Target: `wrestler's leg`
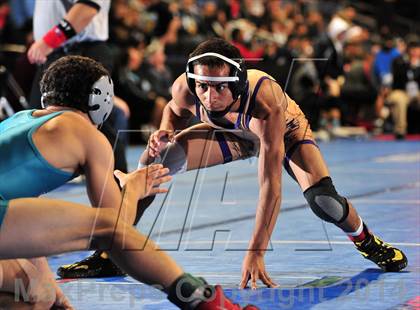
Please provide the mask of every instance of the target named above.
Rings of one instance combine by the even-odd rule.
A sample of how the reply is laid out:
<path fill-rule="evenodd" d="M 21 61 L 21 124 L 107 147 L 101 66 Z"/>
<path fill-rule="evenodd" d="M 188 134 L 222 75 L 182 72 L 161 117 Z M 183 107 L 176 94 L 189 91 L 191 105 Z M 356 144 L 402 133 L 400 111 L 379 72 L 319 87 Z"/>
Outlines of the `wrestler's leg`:
<path fill-rule="evenodd" d="M 293 173 L 303 192 L 316 184 L 321 180 L 330 176 L 328 169 L 319 149 L 315 144 L 308 143 L 298 145 L 289 160 L 289 165 Z M 348 210 L 344 212 L 348 213 L 345 219 L 337 219 L 337 223 L 334 223 L 346 232 L 352 232 L 357 230 L 361 223 L 360 219 L 356 211 L 348 200 L 346 199 Z"/>
<path fill-rule="evenodd" d="M 403 269 L 407 266 L 407 259 L 402 251 L 384 242 L 378 237 L 372 234 L 349 201 L 338 194 L 329 175 L 327 167 L 317 146 L 309 140 L 303 140 L 309 143 L 301 143 L 294 149 L 293 153 L 288 155 L 288 162 L 289 170 L 293 175 L 299 184 L 311 208 L 317 216 L 326 221 L 333 223 L 344 231 L 354 243 L 359 252 L 366 258 L 372 261 L 385 271 L 399 271 Z"/>
<path fill-rule="evenodd" d="M 0 257 L 5 259 L 19 257 L 24 258 L 39 257 L 72 251 L 97 248 L 109 251 L 135 278 L 147 284 L 161 284 L 166 285 L 179 275 L 181 270 L 173 260 L 162 251 L 155 251 L 156 247 L 153 242 L 119 219 L 116 211 L 108 208 L 98 209 L 88 208 L 83 205 L 52 199 L 34 198 L 11 200 L 1 228 L 0 239 Z M 124 251 L 125 248 L 136 249 L 143 249 L 140 251 Z M 143 266 L 140 270 L 138 266 Z"/>
<path fill-rule="evenodd" d="M 18 257 L 25 258 L 47 256 L 71 251 L 96 249 L 108 252 L 114 262 L 131 276 L 137 280 L 150 285 L 156 285 L 167 293 L 170 301 L 183 309 L 203 305 L 204 309 L 213 309 L 218 304 L 220 308 L 234 309 L 234 305 L 223 295 L 223 291 L 217 287 L 214 294 L 208 291 L 206 284 L 203 280 L 184 273 L 174 260 L 156 246 L 152 241 L 118 218 L 118 214 L 115 210 L 108 208 L 99 208 L 95 209 L 73 203 L 58 200 L 41 198 L 24 198 L 9 201 L 8 208 L 1 227 L 0 240 L 0 258 L 5 259 Z"/>
<path fill-rule="evenodd" d="M 198 124 L 182 131 L 175 136 L 175 141 L 168 144 L 166 148 L 160 152 L 160 162 L 166 167 L 170 168 L 170 174 L 174 174 L 190 170 L 214 166 L 232 161 L 249 157 L 254 155 L 252 142 L 239 138 L 231 132 L 224 131 L 215 129 L 207 124 Z M 144 153 L 141 157 L 141 161 L 148 157 Z M 144 166 L 147 162 L 141 162 Z"/>

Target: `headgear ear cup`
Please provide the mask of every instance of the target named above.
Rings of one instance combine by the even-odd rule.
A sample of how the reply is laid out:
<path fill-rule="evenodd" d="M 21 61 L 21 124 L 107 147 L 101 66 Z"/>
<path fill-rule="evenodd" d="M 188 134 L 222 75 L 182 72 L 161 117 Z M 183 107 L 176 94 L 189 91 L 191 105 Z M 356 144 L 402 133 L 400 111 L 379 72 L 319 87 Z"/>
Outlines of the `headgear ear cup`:
<path fill-rule="evenodd" d="M 91 92 L 89 96 L 89 100 L 88 105 L 89 109 L 88 114 L 93 123 L 97 125 L 101 125 L 108 118 L 111 113 L 113 106 L 113 98 L 114 94 L 113 83 L 109 76 L 102 76 L 99 80 L 95 82 L 92 86 Z"/>
<path fill-rule="evenodd" d="M 240 59 L 238 63 L 239 63 L 239 68 L 233 67 L 232 68 L 231 76 L 237 76 L 239 79 L 239 81 L 235 83 L 229 83 L 229 87 L 231 88 L 231 91 L 235 100 L 243 93 L 246 87 L 247 77 L 247 71 L 243 63 L 243 59 Z"/>

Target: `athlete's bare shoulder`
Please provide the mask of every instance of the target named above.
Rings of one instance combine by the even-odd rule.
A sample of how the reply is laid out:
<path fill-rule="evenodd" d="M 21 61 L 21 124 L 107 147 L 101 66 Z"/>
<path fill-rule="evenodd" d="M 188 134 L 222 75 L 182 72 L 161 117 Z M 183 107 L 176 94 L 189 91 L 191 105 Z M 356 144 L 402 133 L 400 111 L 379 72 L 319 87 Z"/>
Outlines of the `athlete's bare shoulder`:
<path fill-rule="evenodd" d="M 90 120 L 85 117 L 83 117 L 80 113 L 68 110 L 57 116 L 45 123 L 42 127 L 46 132 L 58 134 L 78 132 L 79 133 L 84 131 L 89 132 L 89 129 L 94 128 Z"/>
<path fill-rule="evenodd" d="M 185 73 L 183 73 L 175 80 L 172 86 L 172 92 L 173 104 L 176 104 L 178 108 L 191 110 L 190 109 L 195 105 L 194 97 L 192 93 L 190 91 L 187 82 Z"/>
<path fill-rule="evenodd" d="M 69 111 L 64 111 L 63 113 L 49 120 L 36 130 L 32 137 L 35 144 L 38 150 L 46 160 L 56 168 L 72 172 L 76 171 L 81 164 L 85 162 L 86 155 L 89 147 L 99 149 L 96 145 L 107 143 L 106 139 L 100 131 L 91 123 L 89 119 L 77 112 Z M 49 113 L 45 110 L 41 110 L 34 116 L 40 116 Z"/>
<path fill-rule="evenodd" d="M 273 77 L 266 73 L 262 71 L 258 70 L 248 70 L 248 79 L 250 87 L 250 90 L 252 93 L 257 92 L 256 97 L 256 103 L 254 111 L 257 115 L 256 114 L 257 118 L 265 118 L 270 114 L 274 112 L 278 112 L 278 109 L 282 107 L 283 111 L 287 107 L 285 94 L 280 86 Z M 267 79 L 263 80 L 256 90 L 257 84 L 263 77 L 267 77 Z"/>
<path fill-rule="evenodd" d="M 38 140 L 44 140 L 61 148 L 67 149 L 69 145 L 75 147 L 75 145 L 80 145 L 83 149 L 96 141 L 106 141 L 106 139 L 100 131 L 92 123 L 87 116 L 77 111 L 66 110 L 61 114 L 51 119 L 41 126 L 34 134 L 34 138 Z M 46 111 L 39 111 L 42 113 Z"/>

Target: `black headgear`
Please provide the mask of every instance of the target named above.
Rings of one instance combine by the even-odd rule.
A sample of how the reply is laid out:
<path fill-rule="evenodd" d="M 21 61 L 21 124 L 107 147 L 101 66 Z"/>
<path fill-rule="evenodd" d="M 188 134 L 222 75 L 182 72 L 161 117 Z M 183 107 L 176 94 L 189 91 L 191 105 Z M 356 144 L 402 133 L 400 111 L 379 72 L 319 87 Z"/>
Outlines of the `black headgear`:
<path fill-rule="evenodd" d="M 200 55 L 195 56 L 189 59 L 187 63 L 186 70 L 186 76 L 188 85 L 191 92 L 196 96 L 195 85 L 195 80 L 197 79 L 205 81 L 220 82 L 228 82 L 228 86 L 231 91 L 234 101 L 243 93 L 246 87 L 247 77 L 247 71 L 243 64 L 243 60 L 241 58 L 238 62 L 229 58 L 217 53 L 208 52 Z M 199 59 L 206 57 L 216 57 L 221 59 L 230 65 L 231 68 L 229 77 L 220 77 L 202 76 L 194 74 L 194 62 Z"/>

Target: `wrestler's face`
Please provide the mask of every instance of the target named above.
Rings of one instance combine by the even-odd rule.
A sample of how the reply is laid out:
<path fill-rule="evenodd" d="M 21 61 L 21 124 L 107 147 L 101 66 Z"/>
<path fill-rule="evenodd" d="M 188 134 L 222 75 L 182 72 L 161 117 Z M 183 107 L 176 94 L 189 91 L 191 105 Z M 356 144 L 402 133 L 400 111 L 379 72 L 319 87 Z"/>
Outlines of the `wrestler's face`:
<path fill-rule="evenodd" d="M 232 94 L 228 86 L 228 82 L 218 82 L 201 80 L 195 79 L 195 87 L 196 93 L 199 99 L 206 109 L 212 111 L 222 111 L 226 108 L 232 103 L 233 99 Z M 194 65 L 194 73 L 201 76 L 220 77 L 228 77 L 230 73 L 230 68 L 227 64 L 222 67 L 210 67 L 203 65 Z"/>

